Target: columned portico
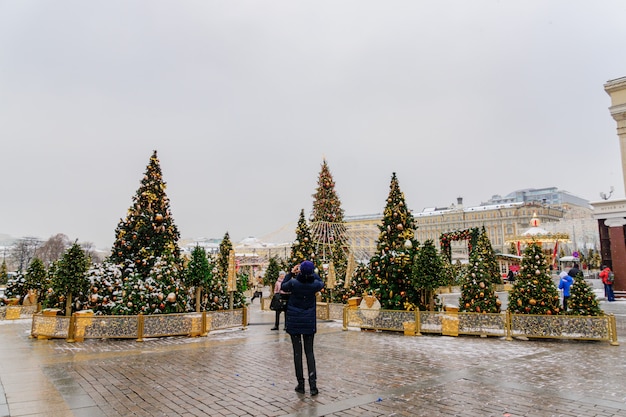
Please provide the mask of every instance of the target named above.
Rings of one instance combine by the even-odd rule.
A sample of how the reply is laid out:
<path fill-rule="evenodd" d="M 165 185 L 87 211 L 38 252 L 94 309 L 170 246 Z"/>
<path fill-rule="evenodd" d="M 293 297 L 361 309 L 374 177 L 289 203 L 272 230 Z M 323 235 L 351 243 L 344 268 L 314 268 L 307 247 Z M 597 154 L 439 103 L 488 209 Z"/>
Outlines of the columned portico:
<path fill-rule="evenodd" d="M 609 266 L 615 274 L 614 290 L 616 297 L 626 297 L 626 203 L 626 199 L 615 200 L 595 202 L 591 203 L 594 209 L 594 218 L 598 221 L 602 262 L 605 265 Z"/>
<path fill-rule="evenodd" d="M 602 262 L 613 270 L 615 274 L 614 290 L 616 297 L 626 297 L 626 199 L 603 201 L 591 203 L 594 209 L 594 216 L 598 222 L 600 238 Z M 626 191 L 626 76 L 618 79 L 608 81 L 604 86 L 611 99 L 611 106 L 609 110 L 611 115 L 617 123 L 617 133 L 619 138 L 625 191 Z"/>

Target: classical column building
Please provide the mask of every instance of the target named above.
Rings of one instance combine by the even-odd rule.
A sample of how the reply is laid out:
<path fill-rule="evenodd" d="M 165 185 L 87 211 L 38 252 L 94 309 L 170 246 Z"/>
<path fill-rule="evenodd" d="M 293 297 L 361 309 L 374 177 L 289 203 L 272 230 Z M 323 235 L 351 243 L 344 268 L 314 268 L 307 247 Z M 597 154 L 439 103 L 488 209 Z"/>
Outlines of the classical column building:
<path fill-rule="evenodd" d="M 598 222 L 601 247 L 601 252 L 603 263 L 609 266 L 615 273 L 614 289 L 616 297 L 626 297 L 626 235 L 625 231 L 626 223 L 626 199 L 616 199 L 591 203 L 594 208 L 594 216 Z M 617 123 L 617 132 L 620 144 L 625 189 L 626 187 L 626 77 L 608 81 L 603 87 L 611 99 L 611 106 L 609 110 L 611 115 Z"/>

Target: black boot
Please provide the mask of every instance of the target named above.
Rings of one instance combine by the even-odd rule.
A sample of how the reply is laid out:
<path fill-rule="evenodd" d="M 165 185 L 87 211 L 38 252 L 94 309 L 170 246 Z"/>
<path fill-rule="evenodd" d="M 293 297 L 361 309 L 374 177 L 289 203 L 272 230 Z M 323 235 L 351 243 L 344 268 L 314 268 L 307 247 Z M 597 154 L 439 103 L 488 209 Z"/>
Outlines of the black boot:
<path fill-rule="evenodd" d="M 311 396 L 315 396 L 318 395 L 319 392 L 316 385 L 316 380 L 311 380 L 311 379 L 309 380 L 310 390 Z"/>
<path fill-rule="evenodd" d="M 301 394 L 304 394 L 305 392 L 304 380 L 300 380 L 299 379 L 298 384 L 295 388 L 295 391 Z"/>

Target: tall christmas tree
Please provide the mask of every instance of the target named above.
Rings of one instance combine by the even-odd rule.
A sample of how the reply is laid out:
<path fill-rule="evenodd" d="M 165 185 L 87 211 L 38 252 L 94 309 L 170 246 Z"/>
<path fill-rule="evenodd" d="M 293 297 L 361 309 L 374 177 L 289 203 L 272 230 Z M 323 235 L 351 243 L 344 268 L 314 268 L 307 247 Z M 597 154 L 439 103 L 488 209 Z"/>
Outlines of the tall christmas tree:
<path fill-rule="evenodd" d="M 570 289 L 570 298 L 568 302 L 568 310 L 566 314 L 585 316 L 601 316 L 605 314 L 599 306 L 598 301 L 591 287 L 585 280 L 582 272 L 579 272 L 574 278 L 574 282 Z"/>
<path fill-rule="evenodd" d="M 156 150 L 151 157 L 143 178 L 129 209 L 126 219 L 120 221 L 116 230 L 116 237 L 110 258 L 112 262 L 123 265 L 123 272 L 129 266 L 133 266 L 135 272 L 145 277 L 149 275 L 153 266 L 157 260 L 180 263 L 180 250 L 178 246 L 179 233 L 171 215 L 169 200 L 165 192 L 166 184 L 163 180 L 160 166 Z"/>
<path fill-rule="evenodd" d="M 418 306 L 420 310 L 434 310 L 436 294 L 434 290 L 446 284 L 446 277 L 444 273 L 444 263 L 435 246 L 433 240 L 427 240 L 418 250 L 414 260 L 412 273 L 413 279 L 413 284 L 418 296 Z"/>
<path fill-rule="evenodd" d="M 316 255 L 310 230 L 304 215 L 304 209 L 302 209 L 299 218 L 295 232 L 296 234 L 296 238 L 291 247 L 290 258 L 290 265 L 289 269 L 305 260 L 311 260 L 319 267 Z"/>
<path fill-rule="evenodd" d="M 531 314 L 546 315 L 559 314 L 561 310 L 559 302 L 559 295 L 556 286 L 552 280 L 548 265 L 540 243 L 534 242 L 530 242 L 524 251 L 520 271 L 512 290 L 509 295 L 508 308 L 510 312 L 520 314 Z"/>
<path fill-rule="evenodd" d="M 344 280 L 347 263 L 347 239 L 344 218 L 344 211 L 341 206 L 341 202 L 335 190 L 335 183 L 325 158 L 319 174 L 317 188 L 314 196 L 313 208 L 310 220 L 311 233 L 315 247 L 315 251 L 321 263 L 326 266 L 326 274 L 322 274 L 322 278 L 326 281 L 326 285 L 322 292 L 322 296 L 326 301 L 341 302 L 343 294 Z"/>
<path fill-rule="evenodd" d="M 415 221 L 405 202 L 405 197 L 400 189 L 398 180 L 395 173 L 393 173 L 389 193 L 383 215 L 382 223 L 379 227 L 380 231 L 376 252 L 369 263 L 375 280 L 376 295 L 384 309 L 413 309 L 418 303 L 417 295 L 411 281 L 412 266 L 417 242 L 414 238 Z"/>
<path fill-rule="evenodd" d="M 470 255 L 470 263 L 466 279 L 461 288 L 461 296 L 459 302 L 460 311 L 466 312 L 487 313 L 496 313 L 500 312 L 501 302 L 496 295 L 494 287 L 493 278 L 494 272 L 491 263 L 491 259 L 495 260 L 490 243 L 485 233 L 479 236 L 477 243 L 474 247 Z"/>
<path fill-rule="evenodd" d="M 481 231 L 478 236 L 476 244 L 472 248 L 470 255 L 470 257 L 480 257 L 482 265 L 481 267 L 486 275 L 485 279 L 494 284 L 502 284 L 502 280 L 498 263 L 495 257 L 495 253 L 487 234 L 485 227 L 483 226 Z"/>

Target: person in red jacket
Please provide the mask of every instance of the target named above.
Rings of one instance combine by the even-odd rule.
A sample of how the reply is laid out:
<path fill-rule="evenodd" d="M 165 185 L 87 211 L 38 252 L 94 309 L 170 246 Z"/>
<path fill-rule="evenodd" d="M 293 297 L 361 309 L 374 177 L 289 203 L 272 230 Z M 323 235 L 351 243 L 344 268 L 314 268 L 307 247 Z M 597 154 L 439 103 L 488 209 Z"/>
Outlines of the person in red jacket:
<path fill-rule="evenodd" d="M 609 267 L 603 265 L 602 270 L 599 274 L 600 279 L 601 278 L 604 285 L 605 292 L 605 296 L 608 301 L 615 301 L 613 289 L 612 285 L 614 280 L 613 273 Z"/>

